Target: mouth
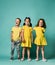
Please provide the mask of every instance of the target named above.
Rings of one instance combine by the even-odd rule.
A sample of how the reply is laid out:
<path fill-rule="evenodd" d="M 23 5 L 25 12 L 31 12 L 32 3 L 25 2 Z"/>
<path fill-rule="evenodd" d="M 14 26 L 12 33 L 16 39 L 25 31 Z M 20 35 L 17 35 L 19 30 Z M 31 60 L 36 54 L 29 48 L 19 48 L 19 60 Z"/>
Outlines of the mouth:
<path fill-rule="evenodd" d="M 18 24 L 17 22 L 16 24 Z"/>

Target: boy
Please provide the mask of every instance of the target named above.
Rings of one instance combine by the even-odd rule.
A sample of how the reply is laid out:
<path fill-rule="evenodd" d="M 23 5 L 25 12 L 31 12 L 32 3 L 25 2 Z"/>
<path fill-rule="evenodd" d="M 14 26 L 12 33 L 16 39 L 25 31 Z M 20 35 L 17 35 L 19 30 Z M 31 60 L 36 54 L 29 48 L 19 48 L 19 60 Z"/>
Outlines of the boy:
<path fill-rule="evenodd" d="M 12 41 L 11 48 L 11 58 L 9 59 L 13 60 L 14 58 L 14 51 L 16 47 L 18 58 L 19 60 L 20 58 L 20 47 L 21 39 L 20 35 L 21 31 L 21 27 L 19 27 L 20 23 L 21 23 L 21 19 L 20 18 L 16 18 L 15 22 L 16 22 L 15 26 L 13 28 L 12 26 L 11 35 L 11 43 Z"/>

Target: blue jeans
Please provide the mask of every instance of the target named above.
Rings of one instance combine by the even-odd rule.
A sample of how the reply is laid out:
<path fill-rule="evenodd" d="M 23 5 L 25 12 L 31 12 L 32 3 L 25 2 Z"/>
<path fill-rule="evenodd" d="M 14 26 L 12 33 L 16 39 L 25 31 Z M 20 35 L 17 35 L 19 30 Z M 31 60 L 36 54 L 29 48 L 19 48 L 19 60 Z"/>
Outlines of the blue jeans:
<path fill-rule="evenodd" d="M 20 42 L 14 41 L 16 42 L 12 42 L 11 45 L 11 57 L 15 56 L 14 55 L 14 51 L 16 47 L 17 54 L 19 59 L 20 55 Z"/>

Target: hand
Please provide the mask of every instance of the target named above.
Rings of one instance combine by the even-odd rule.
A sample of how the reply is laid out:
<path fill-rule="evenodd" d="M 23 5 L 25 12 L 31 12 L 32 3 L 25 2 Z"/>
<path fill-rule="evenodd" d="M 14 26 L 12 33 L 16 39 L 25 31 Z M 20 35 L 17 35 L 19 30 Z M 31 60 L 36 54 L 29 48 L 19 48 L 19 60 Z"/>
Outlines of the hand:
<path fill-rule="evenodd" d="M 34 40 L 32 38 L 31 42 L 34 43 Z"/>
<path fill-rule="evenodd" d="M 14 42 L 13 38 L 12 40 L 11 38 L 11 42 Z"/>
<path fill-rule="evenodd" d="M 25 43 L 25 39 L 22 39 L 22 42 Z"/>

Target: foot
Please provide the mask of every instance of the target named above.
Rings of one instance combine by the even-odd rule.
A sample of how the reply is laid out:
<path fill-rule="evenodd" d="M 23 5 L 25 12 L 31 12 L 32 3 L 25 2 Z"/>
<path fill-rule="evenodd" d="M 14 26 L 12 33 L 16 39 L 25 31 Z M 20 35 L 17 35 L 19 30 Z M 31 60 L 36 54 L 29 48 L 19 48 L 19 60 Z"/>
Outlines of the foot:
<path fill-rule="evenodd" d="M 44 57 L 44 59 L 41 60 L 45 62 L 47 61 Z"/>
<path fill-rule="evenodd" d="M 37 61 L 38 61 L 38 58 L 34 59 Z"/>
<path fill-rule="evenodd" d="M 31 61 L 31 58 L 28 58 L 28 61 Z"/>
<path fill-rule="evenodd" d="M 18 60 L 20 60 L 20 57 L 18 57 Z"/>
<path fill-rule="evenodd" d="M 25 58 L 21 58 L 21 61 L 25 60 L 23 59 Z"/>
<path fill-rule="evenodd" d="M 12 58 L 11 56 L 10 60 L 14 60 L 13 56 Z"/>

